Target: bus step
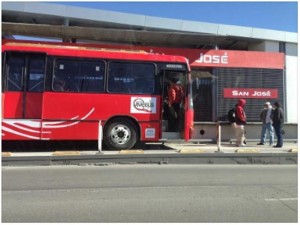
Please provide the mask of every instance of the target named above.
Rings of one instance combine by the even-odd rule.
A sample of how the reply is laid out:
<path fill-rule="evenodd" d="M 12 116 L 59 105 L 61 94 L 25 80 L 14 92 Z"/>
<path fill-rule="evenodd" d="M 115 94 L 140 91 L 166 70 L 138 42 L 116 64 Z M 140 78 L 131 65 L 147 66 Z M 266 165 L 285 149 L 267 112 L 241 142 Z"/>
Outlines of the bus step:
<path fill-rule="evenodd" d="M 177 139 L 181 139 L 181 135 L 180 132 L 163 132 L 162 135 L 162 140 Z"/>

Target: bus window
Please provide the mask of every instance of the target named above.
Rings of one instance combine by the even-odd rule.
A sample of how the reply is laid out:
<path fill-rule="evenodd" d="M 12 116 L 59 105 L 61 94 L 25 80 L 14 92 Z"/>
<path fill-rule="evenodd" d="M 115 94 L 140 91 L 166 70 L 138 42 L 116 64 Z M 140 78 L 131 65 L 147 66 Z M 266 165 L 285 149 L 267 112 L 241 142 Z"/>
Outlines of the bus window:
<path fill-rule="evenodd" d="M 22 91 L 23 81 L 24 72 L 25 64 L 25 58 L 23 54 L 15 53 L 9 53 L 7 59 L 7 66 L 6 70 L 7 82 L 7 91 Z"/>
<path fill-rule="evenodd" d="M 53 84 L 52 86 L 54 91 L 63 92 L 83 92 L 88 93 L 103 92 L 104 88 L 104 80 L 105 66 L 104 62 L 83 60 L 58 59 L 55 63 L 55 69 L 53 79 Z"/>
<path fill-rule="evenodd" d="M 40 119 L 41 117 L 43 96 L 44 83 L 45 63 L 45 54 L 12 52 L 6 52 L 5 78 L 6 80 L 5 84 L 6 86 L 4 91 L 5 95 L 4 102 L 4 118 L 15 119 Z"/>
<path fill-rule="evenodd" d="M 104 88 L 104 77 L 105 67 L 104 63 L 100 62 L 81 62 L 80 69 L 81 69 L 81 73 L 79 78 L 78 81 L 80 84 L 80 88 L 81 92 L 103 92 Z"/>
<path fill-rule="evenodd" d="M 155 68 L 154 64 L 146 63 L 138 63 L 112 62 L 109 64 L 108 87 L 108 92 L 117 93 L 145 94 L 153 94 L 155 90 Z"/>
<path fill-rule="evenodd" d="M 5 70 L 5 65 L 4 67 L 6 60 L 6 54 L 5 52 L 3 53 L 2 51 L 2 80 L 1 78 L 2 83 L 1 90 L 2 88 L 1 92 L 3 93 L 4 92 L 5 84 L 5 75 L 6 77 Z"/>
<path fill-rule="evenodd" d="M 44 83 L 45 65 L 45 59 L 41 57 L 31 57 L 30 60 L 29 65 L 28 80 L 27 91 L 32 92 L 42 92 L 44 88 Z"/>

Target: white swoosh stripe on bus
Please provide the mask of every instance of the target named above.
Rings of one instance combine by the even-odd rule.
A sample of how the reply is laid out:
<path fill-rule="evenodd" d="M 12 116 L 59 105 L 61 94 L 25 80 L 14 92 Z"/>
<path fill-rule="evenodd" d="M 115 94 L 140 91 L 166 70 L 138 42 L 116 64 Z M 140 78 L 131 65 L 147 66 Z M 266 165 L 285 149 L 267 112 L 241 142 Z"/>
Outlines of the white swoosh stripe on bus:
<path fill-rule="evenodd" d="M 83 120 L 84 120 L 89 116 L 90 116 L 95 109 L 96 108 L 92 108 L 90 112 L 88 113 L 78 121 L 74 122 L 70 124 L 60 125 L 55 125 L 58 124 L 62 124 L 66 122 L 71 122 L 69 121 L 61 121 L 60 123 L 56 122 L 43 122 L 42 127 L 45 128 L 60 128 L 67 127 L 77 124 Z M 80 116 L 75 116 L 77 117 L 74 117 L 70 120 L 74 120 Z"/>
<path fill-rule="evenodd" d="M 24 125 L 34 128 L 38 128 L 40 129 L 41 127 L 41 123 L 39 122 L 38 121 L 39 125 L 40 126 L 33 126 L 28 122 L 33 122 L 31 121 L 22 121 L 22 123 L 19 122 L 21 121 L 3 121 L 3 122 L 12 126 L 20 129 L 21 130 L 22 130 L 34 133 L 41 133 L 40 131 L 41 130 L 35 130 L 31 129 L 21 126 Z M 44 133 L 50 133 L 52 132 L 46 131 L 41 132 Z M 36 123 L 35 121 L 34 123 Z M 16 124 L 17 123 L 19 124 Z"/>
<path fill-rule="evenodd" d="M 33 130 L 36 129 L 47 128 L 51 130 L 51 128 L 55 129 L 69 127 L 77 124 L 89 117 L 93 112 L 96 108 L 92 108 L 87 114 L 78 121 L 72 122 L 70 122 L 80 117 L 76 116 L 72 118 L 71 117 L 71 121 L 60 121 L 44 122 L 28 120 L 6 120 L 2 121 L 2 131 L 4 131 L 20 136 L 25 137 L 32 139 L 37 139 L 48 140 L 51 138 L 42 138 L 23 133 L 13 129 L 6 127 L 5 126 L 5 125 L 9 125 L 17 129 L 28 132 L 40 134 L 47 134 L 51 133 L 51 131 L 47 131 Z M 6 135 L 2 132 L 2 137 Z M 26 126 L 28 127 L 23 127 Z M 29 127 L 31 128 L 26 128 Z"/>
<path fill-rule="evenodd" d="M 4 126 L 2 126 L 2 130 L 7 132 L 15 134 L 19 136 L 30 138 L 30 139 L 34 139 L 39 140 L 40 138 L 39 136 L 37 137 L 29 135 L 22 133 L 16 131 L 11 129 Z"/>

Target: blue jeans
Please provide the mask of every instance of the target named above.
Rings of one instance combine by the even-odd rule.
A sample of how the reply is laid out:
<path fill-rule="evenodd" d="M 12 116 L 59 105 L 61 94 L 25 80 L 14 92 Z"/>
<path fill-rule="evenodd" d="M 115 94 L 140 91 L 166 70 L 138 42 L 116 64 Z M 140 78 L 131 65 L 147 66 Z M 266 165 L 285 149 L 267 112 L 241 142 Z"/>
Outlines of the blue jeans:
<path fill-rule="evenodd" d="M 265 144 L 267 133 L 268 130 L 269 138 L 269 144 L 272 145 L 274 140 L 274 131 L 273 127 L 271 123 L 266 123 L 262 125 L 261 135 L 260 142 L 261 143 Z"/>
<path fill-rule="evenodd" d="M 274 126 L 274 128 L 277 138 L 277 145 L 275 146 L 281 147 L 283 146 L 283 142 L 282 131 L 282 126 L 279 124 L 278 126 L 277 124 L 272 126 Z"/>

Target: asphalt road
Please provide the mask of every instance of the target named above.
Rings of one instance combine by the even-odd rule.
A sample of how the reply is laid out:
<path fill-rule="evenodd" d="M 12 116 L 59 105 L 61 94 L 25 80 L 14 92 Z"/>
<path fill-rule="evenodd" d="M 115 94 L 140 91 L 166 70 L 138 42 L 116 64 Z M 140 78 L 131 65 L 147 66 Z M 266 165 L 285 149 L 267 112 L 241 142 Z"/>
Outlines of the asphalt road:
<path fill-rule="evenodd" d="M 293 165 L 113 165 L 109 166 L 73 166 L 21 167 L 2 167 L 2 222 L 297 222 L 298 201 L 297 192 L 297 166 Z"/>

